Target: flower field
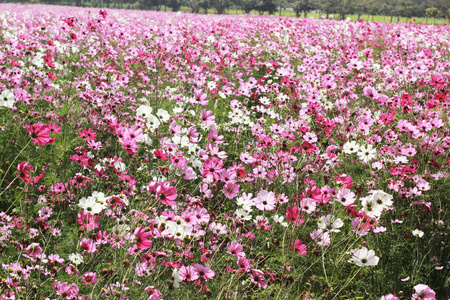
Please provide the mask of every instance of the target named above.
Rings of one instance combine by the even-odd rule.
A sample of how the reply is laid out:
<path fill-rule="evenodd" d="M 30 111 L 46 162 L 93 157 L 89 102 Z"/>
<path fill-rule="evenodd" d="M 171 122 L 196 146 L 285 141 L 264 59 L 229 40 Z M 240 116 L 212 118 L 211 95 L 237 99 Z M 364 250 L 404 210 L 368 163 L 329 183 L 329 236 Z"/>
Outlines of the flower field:
<path fill-rule="evenodd" d="M 358 22 L 244 15 L 230 16 L 0 4 L 0 299 L 408 299 L 448 299 L 450 292 L 450 124 L 450 26 Z"/>

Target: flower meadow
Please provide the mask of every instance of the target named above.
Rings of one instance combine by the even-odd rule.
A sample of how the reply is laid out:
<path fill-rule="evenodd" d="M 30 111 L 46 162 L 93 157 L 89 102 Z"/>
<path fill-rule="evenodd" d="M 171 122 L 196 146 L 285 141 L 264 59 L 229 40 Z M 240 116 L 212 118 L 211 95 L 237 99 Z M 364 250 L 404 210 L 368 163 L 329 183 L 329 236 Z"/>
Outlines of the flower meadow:
<path fill-rule="evenodd" d="M 0 299 L 434 299 L 447 299 L 450 294 L 449 218 L 450 200 L 450 134 L 449 130 L 450 84 L 450 26 L 437 26 L 284 18 L 269 16 L 229 16 L 0 4 Z"/>

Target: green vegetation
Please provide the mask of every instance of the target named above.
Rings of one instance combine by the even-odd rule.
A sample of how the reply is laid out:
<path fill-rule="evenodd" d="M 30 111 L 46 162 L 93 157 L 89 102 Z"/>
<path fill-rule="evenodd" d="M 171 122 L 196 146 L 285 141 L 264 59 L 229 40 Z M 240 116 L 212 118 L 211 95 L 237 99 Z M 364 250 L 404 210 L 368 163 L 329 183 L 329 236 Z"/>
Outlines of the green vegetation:
<path fill-rule="evenodd" d="M 413 22 L 423 24 L 446 24 L 450 18 L 450 0 L 363 0 L 359 1 L 351 0 L 234 0 L 72 0 L 68 1 L 48 0 L 18 0 L 14 1 L 4 1 L 26 4 L 40 4 L 67 5 L 89 7 L 168 11 L 176 11 L 213 14 L 258 14 L 263 15 L 271 14 L 288 17 L 304 17 L 342 19 L 349 18 L 354 21 L 362 18 L 367 21 L 384 22 Z"/>

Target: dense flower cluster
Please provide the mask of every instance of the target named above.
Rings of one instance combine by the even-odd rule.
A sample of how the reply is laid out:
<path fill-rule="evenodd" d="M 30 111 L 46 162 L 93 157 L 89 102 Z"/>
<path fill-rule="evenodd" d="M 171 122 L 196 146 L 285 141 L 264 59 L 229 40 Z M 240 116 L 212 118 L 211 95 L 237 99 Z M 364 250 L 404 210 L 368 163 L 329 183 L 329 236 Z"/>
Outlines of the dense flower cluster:
<path fill-rule="evenodd" d="M 232 298 L 364 298 L 369 294 L 386 299 L 405 299 L 433 299 L 445 293 L 449 269 L 449 247 L 444 230 L 448 227 L 450 162 L 450 27 L 250 16 L 203 16 L 187 14 L 108 10 L 0 4 L 0 144 L 2 148 L 0 164 L 0 299 L 103 299 L 165 299 L 193 297 Z"/>

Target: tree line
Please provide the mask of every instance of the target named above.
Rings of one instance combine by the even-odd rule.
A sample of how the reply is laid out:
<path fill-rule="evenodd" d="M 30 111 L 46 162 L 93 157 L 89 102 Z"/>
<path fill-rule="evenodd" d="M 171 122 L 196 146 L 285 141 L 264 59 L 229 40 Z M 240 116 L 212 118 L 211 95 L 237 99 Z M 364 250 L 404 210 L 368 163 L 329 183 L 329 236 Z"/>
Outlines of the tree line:
<path fill-rule="evenodd" d="M 445 18 L 450 21 L 450 0 L 63 0 L 0 0 L 0 2 L 37 3 L 114 8 L 132 8 L 146 10 L 165 10 L 178 11 L 183 7 L 188 7 L 192 13 L 197 13 L 206 12 L 212 10 L 219 14 L 225 14 L 229 8 L 239 9 L 244 13 L 249 13 L 255 11 L 261 14 L 274 14 L 282 10 L 293 10 L 297 16 L 307 17 L 308 14 L 313 12 L 322 14 L 327 16 L 334 15 L 343 21 L 349 14 L 356 15 L 358 19 L 365 15 L 377 16 L 376 15 L 390 16 L 391 23 L 394 18 L 412 18 L 416 17 L 431 18 Z"/>

